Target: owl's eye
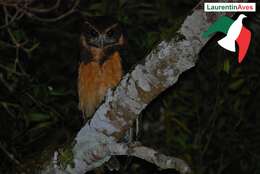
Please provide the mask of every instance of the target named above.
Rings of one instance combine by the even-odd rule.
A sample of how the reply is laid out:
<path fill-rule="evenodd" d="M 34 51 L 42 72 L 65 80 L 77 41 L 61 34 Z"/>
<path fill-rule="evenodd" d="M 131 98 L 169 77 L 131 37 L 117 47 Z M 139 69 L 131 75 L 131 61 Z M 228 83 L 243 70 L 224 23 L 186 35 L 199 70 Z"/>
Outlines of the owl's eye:
<path fill-rule="evenodd" d="M 93 29 L 89 29 L 91 30 L 88 30 L 86 34 L 89 36 L 93 37 L 97 37 L 98 35 L 98 33 Z"/>
<path fill-rule="evenodd" d="M 109 30 L 107 33 L 108 38 L 109 37 L 112 37 L 116 35 L 116 32 L 112 30 Z"/>

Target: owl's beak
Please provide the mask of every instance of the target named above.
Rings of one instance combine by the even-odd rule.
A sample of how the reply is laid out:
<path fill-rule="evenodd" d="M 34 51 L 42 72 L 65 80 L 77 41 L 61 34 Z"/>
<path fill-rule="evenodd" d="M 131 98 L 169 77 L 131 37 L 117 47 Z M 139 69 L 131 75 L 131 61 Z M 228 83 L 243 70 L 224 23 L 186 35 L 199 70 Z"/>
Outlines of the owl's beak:
<path fill-rule="evenodd" d="M 100 35 L 97 40 L 97 43 L 98 47 L 103 48 L 104 48 L 105 43 L 106 39 L 106 36 L 104 35 Z"/>

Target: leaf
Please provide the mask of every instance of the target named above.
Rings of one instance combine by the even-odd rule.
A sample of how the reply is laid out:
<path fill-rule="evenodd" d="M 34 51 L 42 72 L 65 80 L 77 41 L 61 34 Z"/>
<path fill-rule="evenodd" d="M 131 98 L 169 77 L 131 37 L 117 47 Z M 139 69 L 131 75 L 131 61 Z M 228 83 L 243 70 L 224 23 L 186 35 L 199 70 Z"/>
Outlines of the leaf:
<path fill-rule="evenodd" d="M 229 59 L 226 59 L 224 62 L 223 67 L 223 71 L 227 73 L 228 75 L 230 71 L 230 63 Z"/>
<path fill-rule="evenodd" d="M 15 38 L 17 42 L 21 42 L 21 41 L 26 39 L 26 36 L 23 30 L 15 30 L 17 31 L 13 31 L 13 35 Z"/>
<path fill-rule="evenodd" d="M 150 47 L 154 46 L 154 44 L 158 42 L 160 36 L 158 32 L 151 32 L 147 34 L 147 38 L 148 36 L 147 41 L 147 45 Z"/>
<path fill-rule="evenodd" d="M 239 90 L 237 89 L 241 88 L 245 81 L 244 79 L 240 79 L 230 84 L 229 87 L 230 90 Z"/>
<path fill-rule="evenodd" d="M 48 90 L 50 91 L 50 95 L 55 96 L 62 96 L 66 95 L 65 91 L 63 90 Z"/>
<path fill-rule="evenodd" d="M 34 112 L 33 113 L 29 113 L 27 116 L 28 121 L 33 122 L 45 122 L 51 119 L 51 116 L 44 113 L 40 113 Z"/>
<path fill-rule="evenodd" d="M 104 4 L 102 3 L 96 3 L 92 5 L 89 7 L 89 10 L 95 10 L 100 11 L 103 7 L 104 9 Z"/>

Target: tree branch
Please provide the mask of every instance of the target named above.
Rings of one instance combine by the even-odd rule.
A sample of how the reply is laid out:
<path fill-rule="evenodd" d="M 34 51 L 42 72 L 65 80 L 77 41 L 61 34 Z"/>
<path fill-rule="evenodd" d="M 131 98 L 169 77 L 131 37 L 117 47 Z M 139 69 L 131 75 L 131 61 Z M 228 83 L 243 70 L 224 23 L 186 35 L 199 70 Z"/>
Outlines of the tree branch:
<path fill-rule="evenodd" d="M 191 171 L 190 167 L 188 166 L 186 162 L 180 159 L 173 157 L 167 156 L 163 154 L 158 153 L 157 151 L 147 147 L 143 146 L 142 145 L 138 143 L 134 143 L 127 146 L 126 144 L 118 144 L 120 143 L 113 145 L 110 149 L 110 153 L 111 151 L 113 155 L 123 155 L 134 156 L 141 159 L 148 161 L 158 166 L 162 169 L 175 169 L 181 173 L 183 174 L 190 173 Z"/>

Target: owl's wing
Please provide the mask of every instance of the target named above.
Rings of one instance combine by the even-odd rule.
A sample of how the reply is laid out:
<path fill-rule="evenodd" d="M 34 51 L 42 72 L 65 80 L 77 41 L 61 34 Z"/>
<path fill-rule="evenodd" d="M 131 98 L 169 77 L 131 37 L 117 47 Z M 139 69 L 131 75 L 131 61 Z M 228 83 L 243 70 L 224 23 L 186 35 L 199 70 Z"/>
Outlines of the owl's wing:
<path fill-rule="evenodd" d="M 82 49 L 80 52 L 80 62 L 82 62 L 86 64 L 87 63 L 91 62 L 92 59 L 90 51 L 89 51 L 86 49 Z"/>
<path fill-rule="evenodd" d="M 238 62 L 241 63 L 243 60 L 246 54 L 250 44 L 251 38 L 251 33 L 247 28 L 243 26 L 241 30 L 240 34 L 236 40 L 239 48 L 238 58 Z"/>
<path fill-rule="evenodd" d="M 234 21 L 234 20 L 226 16 L 222 16 L 210 26 L 206 32 L 204 32 L 202 36 L 205 38 L 209 37 L 212 34 L 217 32 L 221 32 L 225 34 L 229 31 L 228 30 Z"/>
<path fill-rule="evenodd" d="M 121 58 L 121 63 L 123 68 L 123 72 L 124 74 L 130 70 L 130 66 L 134 63 L 131 62 L 132 58 L 128 47 L 126 46 L 123 47 L 119 49 L 119 50 Z"/>

